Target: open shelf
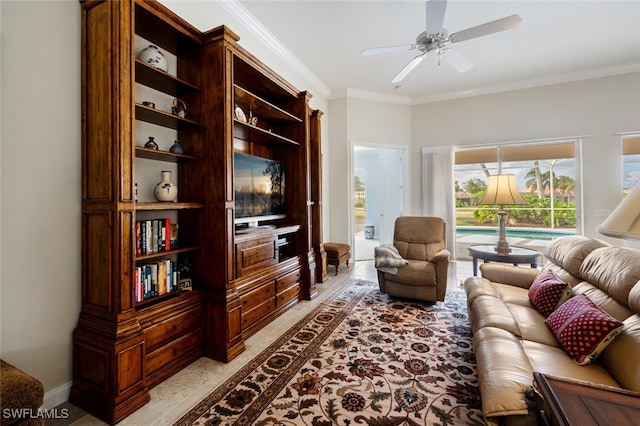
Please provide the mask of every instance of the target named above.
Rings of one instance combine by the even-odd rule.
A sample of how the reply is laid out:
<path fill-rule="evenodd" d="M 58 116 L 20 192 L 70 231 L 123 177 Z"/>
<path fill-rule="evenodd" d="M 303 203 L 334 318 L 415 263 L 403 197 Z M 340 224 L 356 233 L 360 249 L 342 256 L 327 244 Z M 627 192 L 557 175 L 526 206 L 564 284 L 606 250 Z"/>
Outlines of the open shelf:
<path fill-rule="evenodd" d="M 173 114 L 137 103 L 135 103 L 135 118 L 139 120 L 177 130 L 181 125 L 194 126 L 201 126 L 198 122 L 186 118 L 182 118 Z"/>
<path fill-rule="evenodd" d="M 239 105 L 247 115 L 251 110 L 258 120 L 263 120 L 272 123 L 284 122 L 287 123 L 298 124 L 302 122 L 301 119 L 284 110 L 237 85 L 234 85 L 235 104 Z"/>
<path fill-rule="evenodd" d="M 161 295 L 149 297 L 138 302 L 136 302 L 136 308 L 140 309 L 151 306 L 156 305 L 164 301 L 168 301 L 175 298 L 182 296 L 190 296 L 193 292 L 197 292 L 197 290 L 190 290 L 176 289 L 178 290 L 171 291 Z M 193 296 L 198 298 L 199 296 Z"/>
<path fill-rule="evenodd" d="M 135 76 L 136 82 L 173 96 L 178 97 L 187 92 L 198 92 L 200 89 L 193 85 L 170 74 L 136 59 L 135 62 Z"/>
<path fill-rule="evenodd" d="M 136 204 L 136 210 L 143 211 L 175 210 L 198 209 L 204 208 L 204 204 L 200 203 L 180 202 L 140 202 Z"/>
<path fill-rule="evenodd" d="M 135 150 L 136 154 L 136 157 L 160 161 L 176 163 L 183 160 L 196 160 L 199 158 L 188 155 L 173 153 L 169 151 L 159 150 L 136 146 Z"/>
<path fill-rule="evenodd" d="M 236 119 L 234 119 L 234 137 L 240 139 L 254 143 L 265 144 L 276 143 L 294 146 L 299 146 L 299 143 L 293 140 L 273 132 L 271 132 Z"/>
<path fill-rule="evenodd" d="M 177 254 L 188 252 L 195 251 L 200 248 L 196 246 L 191 246 L 187 247 L 173 249 L 168 251 L 158 252 L 151 254 L 136 256 L 134 261 L 142 261 L 154 259 L 159 258 L 166 256 Z"/>

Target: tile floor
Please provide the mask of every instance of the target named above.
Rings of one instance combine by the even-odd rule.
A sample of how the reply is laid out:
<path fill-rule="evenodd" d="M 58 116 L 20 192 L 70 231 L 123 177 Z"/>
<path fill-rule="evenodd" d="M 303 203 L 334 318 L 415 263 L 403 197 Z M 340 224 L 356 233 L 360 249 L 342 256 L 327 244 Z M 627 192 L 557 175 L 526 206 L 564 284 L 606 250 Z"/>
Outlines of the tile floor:
<path fill-rule="evenodd" d="M 377 281 L 376 271 L 372 261 L 358 261 L 348 269 L 341 265 L 338 276 L 334 275 L 334 268 L 329 266 L 329 281 L 317 285 L 318 296 L 311 301 L 301 302 L 245 341 L 246 350 L 231 362 L 225 364 L 206 358 L 201 358 L 178 373 L 150 390 L 151 401 L 140 409 L 122 421 L 119 425 L 147 425 L 160 426 L 173 424 L 192 407 L 238 370 L 247 362 L 268 346 L 272 341 L 305 315 L 309 310 L 315 306 L 334 289 L 341 285 L 349 278 L 359 278 Z M 103 422 L 66 402 L 58 408 L 67 408 L 71 416 L 64 420 L 46 421 L 48 426 L 106 425 Z M 460 289 L 462 280 L 472 275 L 472 264 L 468 261 L 453 262 L 449 271 L 448 286 L 452 289 Z"/>

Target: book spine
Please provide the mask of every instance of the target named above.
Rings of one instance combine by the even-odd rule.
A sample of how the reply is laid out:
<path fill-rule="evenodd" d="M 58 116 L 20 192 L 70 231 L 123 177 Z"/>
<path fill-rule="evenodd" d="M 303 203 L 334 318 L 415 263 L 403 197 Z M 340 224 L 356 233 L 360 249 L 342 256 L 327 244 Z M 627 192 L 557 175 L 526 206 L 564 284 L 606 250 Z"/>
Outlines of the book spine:
<path fill-rule="evenodd" d="M 152 253 L 156 253 L 159 251 L 158 248 L 158 239 L 160 234 L 159 231 L 159 226 L 158 228 L 159 223 L 157 219 L 151 220 L 152 224 Z"/>
<path fill-rule="evenodd" d="M 136 221 L 135 228 L 136 246 L 135 248 L 136 252 L 136 256 L 140 256 L 142 254 L 141 245 L 141 226 L 140 221 Z"/>
<path fill-rule="evenodd" d="M 149 265 L 150 269 L 150 292 L 151 296 L 155 296 L 158 295 L 158 265 L 154 263 Z"/>
<path fill-rule="evenodd" d="M 146 235 L 146 250 L 145 254 L 149 254 L 153 253 L 152 236 L 152 228 L 150 219 L 145 221 Z"/>
<path fill-rule="evenodd" d="M 164 251 L 170 251 L 171 249 L 171 219 L 169 218 L 165 218 L 164 220 L 163 235 L 164 247 Z"/>

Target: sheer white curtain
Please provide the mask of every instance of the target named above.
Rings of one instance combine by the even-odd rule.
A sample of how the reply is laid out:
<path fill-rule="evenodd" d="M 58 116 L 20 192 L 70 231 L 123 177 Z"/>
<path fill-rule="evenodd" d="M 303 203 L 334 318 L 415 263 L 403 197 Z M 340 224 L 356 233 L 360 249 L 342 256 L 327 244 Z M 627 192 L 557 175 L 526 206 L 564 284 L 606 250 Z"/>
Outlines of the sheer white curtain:
<path fill-rule="evenodd" d="M 454 260 L 456 257 L 455 251 L 456 241 L 455 198 L 454 189 L 454 163 L 455 159 L 453 146 L 446 146 L 442 147 L 430 147 L 422 149 L 422 214 L 426 216 L 433 216 L 442 217 L 446 223 L 447 239 L 447 248 L 451 253 Z"/>

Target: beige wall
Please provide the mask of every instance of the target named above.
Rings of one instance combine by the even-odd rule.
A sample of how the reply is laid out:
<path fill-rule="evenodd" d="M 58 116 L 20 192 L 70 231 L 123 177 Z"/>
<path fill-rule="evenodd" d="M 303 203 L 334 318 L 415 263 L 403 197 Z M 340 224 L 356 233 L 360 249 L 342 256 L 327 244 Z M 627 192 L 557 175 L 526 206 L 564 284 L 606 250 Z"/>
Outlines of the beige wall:
<path fill-rule="evenodd" d="M 71 379 L 71 339 L 80 308 L 80 210 L 80 5 L 75 1 L 16 2 L 3 0 L 0 4 L 2 36 L 0 72 L 1 107 L 0 314 L 0 356 L 43 381 L 49 408 L 66 399 Z M 429 145 L 455 144 L 459 145 L 587 134 L 589 138 L 585 142 L 585 205 L 588 213 L 597 208 L 613 208 L 619 200 L 620 170 L 617 132 L 640 130 L 640 74 L 635 74 L 511 93 L 415 106 L 350 98 L 328 101 L 288 65 L 217 6 L 209 4 L 210 28 L 224 22 L 241 36 L 241 44 L 300 89 L 309 89 L 314 95 L 311 105 L 324 111 L 323 124 L 325 240 L 346 241 L 348 217 L 348 141 L 387 144 L 410 144 L 412 194 L 409 213 L 420 213 L 420 148 Z M 592 231 L 599 220 L 587 216 L 587 231 Z"/>
<path fill-rule="evenodd" d="M 584 235 L 602 238 L 594 229 L 604 218 L 594 216 L 594 209 L 612 209 L 620 202 L 622 195 L 621 148 L 619 133 L 640 131 L 640 72 L 622 75 L 511 92 L 436 103 L 413 106 L 411 112 L 412 141 L 416 154 L 419 147 L 445 145 L 467 145 L 566 137 L 585 135 L 582 146 L 583 156 L 583 177 Z M 415 155 L 413 163 L 413 182 L 419 182 L 419 156 Z M 414 185 L 412 195 L 413 200 L 420 200 L 421 185 Z M 617 240 L 609 239 L 610 243 L 619 244 Z"/>
<path fill-rule="evenodd" d="M 1 56 L 1 197 L 2 261 L 0 286 L 1 334 L 0 353 L 2 358 L 40 379 L 49 393 L 59 390 L 64 397 L 71 377 L 71 336 L 80 308 L 80 208 L 80 8 L 78 2 L 23 2 L 1 1 L 2 36 Z"/>
<path fill-rule="evenodd" d="M 330 162 L 325 168 L 325 175 L 329 175 L 329 190 L 325 197 L 330 207 L 329 214 L 329 228 L 324 230 L 327 241 L 342 242 L 347 243 L 351 241 L 351 221 L 349 216 L 350 188 L 349 175 L 351 167 L 351 143 L 387 145 L 410 145 L 410 107 L 407 105 L 350 98 L 342 98 L 330 101 L 331 123 L 329 134 L 329 152 Z M 411 212 L 411 200 L 407 204 L 407 208 Z"/>

